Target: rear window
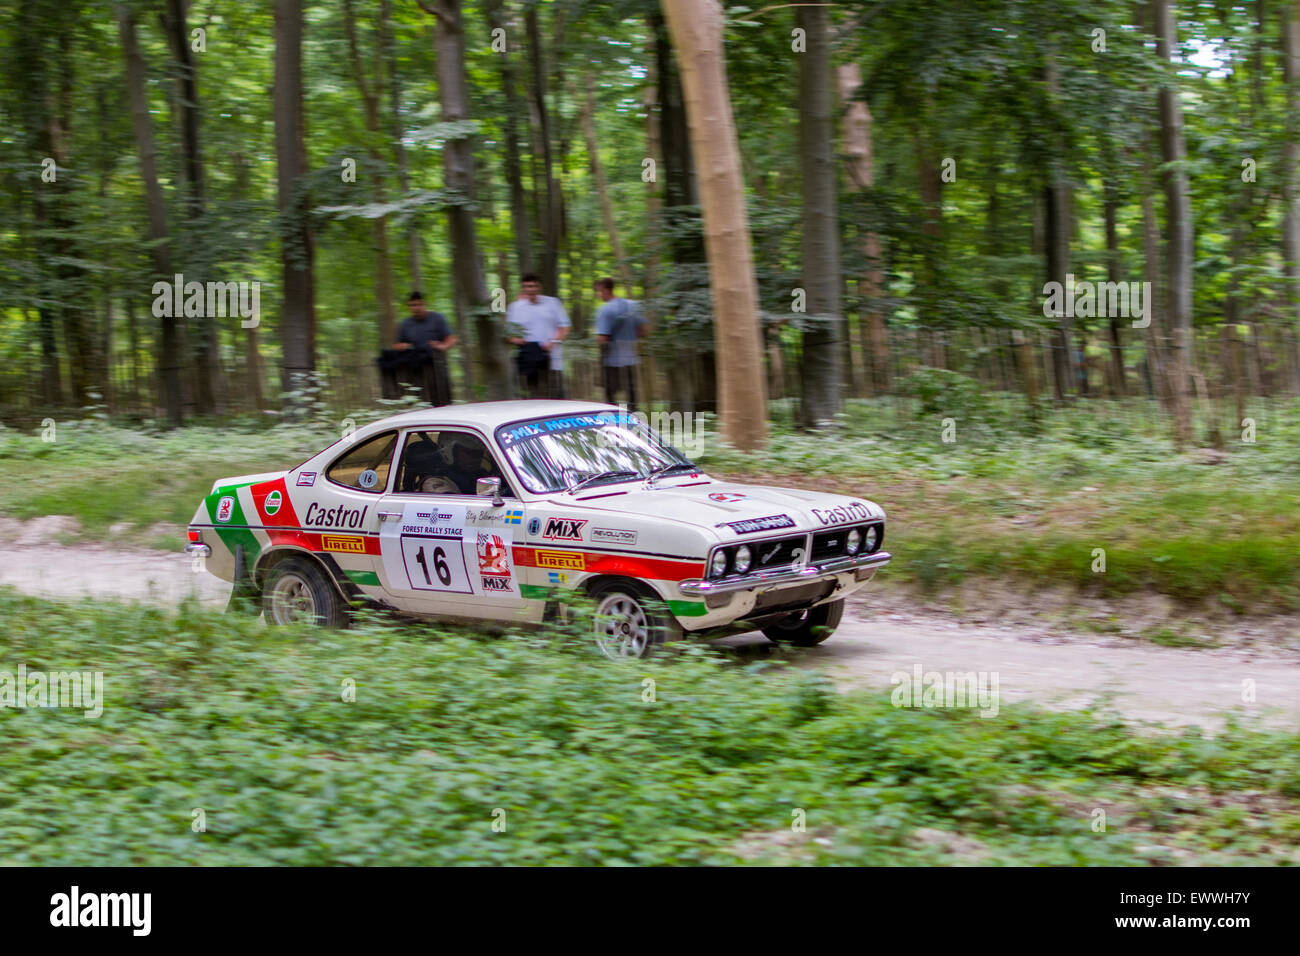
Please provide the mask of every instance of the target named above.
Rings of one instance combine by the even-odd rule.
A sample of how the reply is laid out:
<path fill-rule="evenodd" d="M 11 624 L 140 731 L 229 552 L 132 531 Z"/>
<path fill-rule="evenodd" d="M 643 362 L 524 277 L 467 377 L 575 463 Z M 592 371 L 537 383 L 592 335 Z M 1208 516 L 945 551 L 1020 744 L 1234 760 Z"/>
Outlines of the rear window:
<path fill-rule="evenodd" d="M 348 450 L 331 464 L 326 472 L 327 479 L 337 484 L 356 490 L 379 494 L 385 492 L 398 435 L 395 430 L 374 437 Z"/>

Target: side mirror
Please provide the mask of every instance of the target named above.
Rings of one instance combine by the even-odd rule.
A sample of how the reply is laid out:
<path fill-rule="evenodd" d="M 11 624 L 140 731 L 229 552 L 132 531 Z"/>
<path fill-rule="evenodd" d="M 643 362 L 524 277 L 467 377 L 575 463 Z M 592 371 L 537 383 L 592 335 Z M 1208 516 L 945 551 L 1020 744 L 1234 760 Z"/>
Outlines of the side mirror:
<path fill-rule="evenodd" d="M 493 507 L 499 507 L 505 505 L 501 493 L 501 477 L 490 476 L 492 477 L 481 477 L 476 480 L 476 495 L 482 497 L 491 497 Z"/>

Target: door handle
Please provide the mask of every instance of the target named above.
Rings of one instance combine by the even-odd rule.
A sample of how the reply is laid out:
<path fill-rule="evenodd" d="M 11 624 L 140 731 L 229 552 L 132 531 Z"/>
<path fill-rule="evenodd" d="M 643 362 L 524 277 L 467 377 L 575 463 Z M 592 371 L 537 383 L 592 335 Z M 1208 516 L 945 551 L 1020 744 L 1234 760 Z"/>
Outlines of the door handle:
<path fill-rule="evenodd" d="M 378 512 L 378 516 L 381 522 L 393 519 L 401 519 L 402 513 L 400 512 Z"/>

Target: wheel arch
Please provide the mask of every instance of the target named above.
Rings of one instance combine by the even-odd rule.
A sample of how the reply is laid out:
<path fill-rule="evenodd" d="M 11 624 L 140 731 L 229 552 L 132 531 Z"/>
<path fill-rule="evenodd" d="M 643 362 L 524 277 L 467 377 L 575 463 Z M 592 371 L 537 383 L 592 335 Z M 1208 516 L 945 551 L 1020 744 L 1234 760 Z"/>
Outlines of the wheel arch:
<path fill-rule="evenodd" d="M 653 598 L 667 604 L 667 599 L 661 591 L 645 579 L 628 574 L 601 572 L 586 579 L 578 586 L 588 596 L 592 595 L 600 588 L 607 584 L 629 582 L 635 585 L 643 591 L 648 591 Z"/>
<path fill-rule="evenodd" d="M 277 564 L 289 558 L 303 558 L 315 564 L 333 584 L 336 590 L 345 601 L 350 602 L 357 598 L 360 593 L 356 585 L 348 579 L 337 563 L 330 555 L 313 552 L 301 547 L 292 545 L 280 545 L 264 550 L 258 557 L 250 574 L 259 593 L 264 589 L 266 577 Z"/>

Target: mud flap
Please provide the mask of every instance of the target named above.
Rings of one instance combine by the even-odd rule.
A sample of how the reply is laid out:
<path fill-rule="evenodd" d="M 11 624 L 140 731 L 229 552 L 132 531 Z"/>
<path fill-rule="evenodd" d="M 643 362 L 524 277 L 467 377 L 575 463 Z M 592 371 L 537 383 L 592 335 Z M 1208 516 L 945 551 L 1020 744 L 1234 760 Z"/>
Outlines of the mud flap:
<path fill-rule="evenodd" d="M 248 570 L 243 544 L 234 546 L 234 583 L 226 611 L 257 616 L 261 611 L 258 591 Z"/>

